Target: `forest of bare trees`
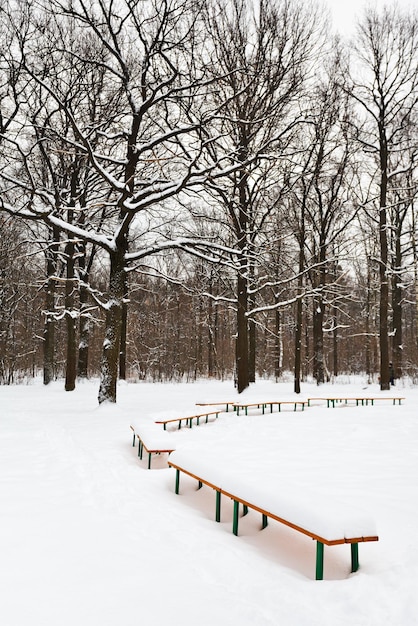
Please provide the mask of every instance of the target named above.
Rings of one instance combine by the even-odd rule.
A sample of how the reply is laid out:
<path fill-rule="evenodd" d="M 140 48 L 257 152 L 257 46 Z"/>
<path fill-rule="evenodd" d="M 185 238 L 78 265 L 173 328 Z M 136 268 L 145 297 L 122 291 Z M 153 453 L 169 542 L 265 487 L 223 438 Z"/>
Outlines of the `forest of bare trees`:
<path fill-rule="evenodd" d="M 392 376 L 418 378 L 418 253 L 416 201 L 418 189 L 418 14 L 392 5 L 379 11 L 366 8 L 351 42 L 334 37 L 322 8 L 299 0 L 31 0 L 0 2 L 0 384 L 8 384 L 41 375 L 45 384 L 62 377 L 69 392 L 81 378 L 97 376 L 100 380 L 98 400 L 116 402 L 117 380 L 193 380 L 199 377 L 232 378 L 241 393 L 258 377 L 293 377 L 296 394 L 307 376 L 321 383 L 343 373 L 362 373 L 388 390 Z"/>

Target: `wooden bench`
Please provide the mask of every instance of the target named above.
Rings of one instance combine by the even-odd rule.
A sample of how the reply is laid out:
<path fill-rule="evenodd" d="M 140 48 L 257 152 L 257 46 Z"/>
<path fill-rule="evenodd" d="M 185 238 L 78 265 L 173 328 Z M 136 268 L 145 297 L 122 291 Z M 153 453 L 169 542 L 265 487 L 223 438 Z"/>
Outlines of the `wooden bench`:
<path fill-rule="evenodd" d="M 152 454 L 161 454 L 165 453 L 170 454 L 175 451 L 176 448 L 171 439 L 168 433 L 156 428 L 153 424 L 131 424 L 130 427 L 133 432 L 133 446 L 135 446 L 135 440 L 138 439 L 138 455 L 142 461 L 144 449 L 148 456 L 148 469 L 151 469 L 151 458 Z"/>
<path fill-rule="evenodd" d="M 234 401 L 225 401 L 227 402 L 221 401 L 216 401 L 214 402 L 198 402 L 197 401 L 196 406 L 225 406 L 225 412 L 229 412 L 229 407 L 232 407 L 234 410 Z"/>
<path fill-rule="evenodd" d="M 264 414 L 267 407 L 270 406 L 270 412 L 273 413 L 273 406 L 276 405 L 278 406 L 278 410 L 280 413 L 282 405 L 288 405 L 293 406 L 293 409 L 295 412 L 300 405 L 302 412 L 304 409 L 307 401 L 296 400 L 298 401 L 277 401 L 257 402 L 245 403 L 237 402 L 233 404 L 238 416 L 241 409 L 245 409 L 245 414 L 248 415 L 248 408 L 252 407 L 261 408 L 262 410 L 262 414 Z"/>
<path fill-rule="evenodd" d="M 190 428 L 192 428 L 193 420 L 196 420 L 196 425 L 200 425 L 200 419 L 205 417 L 205 423 L 208 423 L 208 416 L 215 415 L 217 419 L 221 411 L 210 411 L 210 412 L 195 414 L 190 416 L 182 417 L 170 418 L 162 420 L 156 420 L 155 423 L 158 424 L 163 424 L 164 430 L 166 430 L 167 424 L 178 422 L 178 429 L 181 429 L 182 422 L 186 422 L 186 425 Z"/>
<path fill-rule="evenodd" d="M 328 409 L 331 405 L 334 409 L 337 404 L 344 404 L 355 403 L 356 406 L 360 406 L 368 405 L 369 403 L 373 406 L 376 401 L 391 401 L 393 405 L 400 404 L 406 398 L 402 397 L 389 397 L 385 396 L 369 397 L 316 397 L 308 398 L 307 403 L 310 407 L 312 401 L 326 401 Z"/>
<path fill-rule="evenodd" d="M 323 505 L 305 509 L 300 502 L 283 498 L 279 495 L 270 493 L 261 487 L 256 487 L 238 483 L 233 476 L 221 475 L 216 466 L 205 466 L 200 459 L 196 459 L 189 453 L 176 451 L 167 463 L 176 470 L 175 493 L 180 494 L 180 473 L 182 472 L 198 481 L 198 489 L 205 485 L 216 491 L 216 500 L 215 521 L 221 522 L 221 496 L 223 495 L 233 500 L 233 519 L 232 530 L 234 535 L 238 536 L 239 506 L 242 505 L 244 516 L 251 508 L 262 515 L 261 529 L 266 529 L 269 517 L 317 541 L 316 550 L 316 580 L 322 580 L 324 568 L 324 547 L 342 544 L 351 544 L 351 572 L 356 572 L 359 568 L 358 543 L 378 541 L 373 521 L 361 514 L 354 515 L 352 509 L 333 502 L 330 510 L 326 511 Z"/>

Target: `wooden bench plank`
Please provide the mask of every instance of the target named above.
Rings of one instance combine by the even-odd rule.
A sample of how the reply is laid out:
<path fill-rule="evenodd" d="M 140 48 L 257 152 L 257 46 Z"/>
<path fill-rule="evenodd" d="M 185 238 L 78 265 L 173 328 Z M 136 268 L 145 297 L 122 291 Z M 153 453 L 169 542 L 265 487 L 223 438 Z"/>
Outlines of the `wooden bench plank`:
<path fill-rule="evenodd" d="M 212 402 L 196 402 L 196 406 L 225 406 L 225 412 L 229 412 L 229 407 L 235 408 L 234 407 L 234 401 L 216 401 Z"/>
<path fill-rule="evenodd" d="M 178 428 L 179 430 L 181 427 L 181 423 L 185 421 L 187 425 L 191 428 L 193 424 L 193 420 L 196 419 L 196 425 L 200 425 L 200 418 L 206 418 L 206 423 L 208 423 L 208 417 L 215 414 L 217 419 L 221 411 L 211 411 L 209 412 L 196 414 L 188 416 L 172 418 L 161 420 L 156 420 L 154 424 L 163 424 L 164 430 L 166 430 L 167 424 L 178 422 L 179 423 Z"/>

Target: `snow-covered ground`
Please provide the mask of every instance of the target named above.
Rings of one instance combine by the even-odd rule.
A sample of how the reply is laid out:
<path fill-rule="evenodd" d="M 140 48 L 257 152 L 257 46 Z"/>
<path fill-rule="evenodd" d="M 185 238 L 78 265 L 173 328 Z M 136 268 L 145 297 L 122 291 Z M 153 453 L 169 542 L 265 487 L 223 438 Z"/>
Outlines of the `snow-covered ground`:
<path fill-rule="evenodd" d="M 241 519 L 238 538 L 231 533 L 232 502 L 223 500 L 221 524 L 215 523 L 215 492 L 205 487 L 196 491 L 196 482 L 182 475 L 180 496 L 174 493 L 175 471 L 167 467 L 166 457 L 154 457 L 149 472 L 146 459 L 139 461 L 128 426 L 134 417 L 150 423 L 159 418 L 192 414 L 198 401 L 233 400 L 237 398 L 231 382 L 206 382 L 190 384 L 119 384 L 117 405 L 97 407 L 97 381 L 80 385 L 75 392 L 66 393 L 61 382 L 45 387 L 39 382 L 25 386 L 0 387 L 0 626 L 132 626 L 140 624 L 195 626 L 412 626 L 418 622 L 418 550 L 416 529 L 418 518 L 418 389 L 402 384 L 385 393 L 359 379 L 318 387 L 305 383 L 302 396 L 405 395 L 402 406 L 382 402 L 372 406 L 327 408 L 319 403 L 301 412 L 285 411 L 262 415 L 255 409 L 249 416 L 223 413 L 215 422 L 169 432 L 178 449 L 232 468 L 243 482 L 259 480 L 276 495 L 313 496 L 319 511 L 335 499 L 366 511 L 375 520 L 380 541 L 359 545 L 360 570 L 350 575 L 350 548 L 346 545 L 325 548 L 325 581 L 315 581 L 315 541 L 271 520 L 267 529 L 260 531 L 260 515 L 252 511 Z M 294 399 L 291 384 L 259 381 L 244 394 L 245 400 Z"/>

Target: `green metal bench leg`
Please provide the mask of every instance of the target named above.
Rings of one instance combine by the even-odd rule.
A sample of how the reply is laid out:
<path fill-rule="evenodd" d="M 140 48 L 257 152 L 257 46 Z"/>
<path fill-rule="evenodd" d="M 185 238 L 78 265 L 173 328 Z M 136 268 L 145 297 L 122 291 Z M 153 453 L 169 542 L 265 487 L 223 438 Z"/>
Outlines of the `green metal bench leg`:
<path fill-rule="evenodd" d="M 264 514 L 262 514 L 262 529 L 265 529 L 268 525 L 268 517 Z"/>
<path fill-rule="evenodd" d="M 136 437 L 134 432 L 133 437 L 133 448 L 135 445 L 135 439 Z"/>
<path fill-rule="evenodd" d="M 176 475 L 175 488 L 175 492 L 178 496 L 179 493 L 180 477 L 180 470 L 178 469 L 176 469 Z"/>
<path fill-rule="evenodd" d="M 359 567 L 358 543 L 352 543 L 351 546 L 351 563 L 352 565 L 351 572 L 355 572 L 358 571 Z"/>
<path fill-rule="evenodd" d="M 235 500 L 234 499 L 233 518 L 233 534 L 237 536 L 238 536 L 238 529 L 239 509 L 239 502 Z"/>
<path fill-rule="evenodd" d="M 316 560 L 316 580 L 323 580 L 324 558 L 324 545 L 321 541 L 317 541 Z"/>
<path fill-rule="evenodd" d="M 148 469 L 151 469 L 151 453 L 149 453 L 148 456 Z"/>
<path fill-rule="evenodd" d="M 215 516 L 216 522 L 220 522 L 221 516 L 221 493 L 220 491 L 216 491 L 216 514 Z"/>
<path fill-rule="evenodd" d="M 202 481 L 199 480 L 198 483 L 198 490 L 202 488 L 203 484 Z"/>
<path fill-rule="evenodd" d="M 243 505 L 243 514 L 244 516 L 248 514 L 248 507 L 247 505 Z"/>

